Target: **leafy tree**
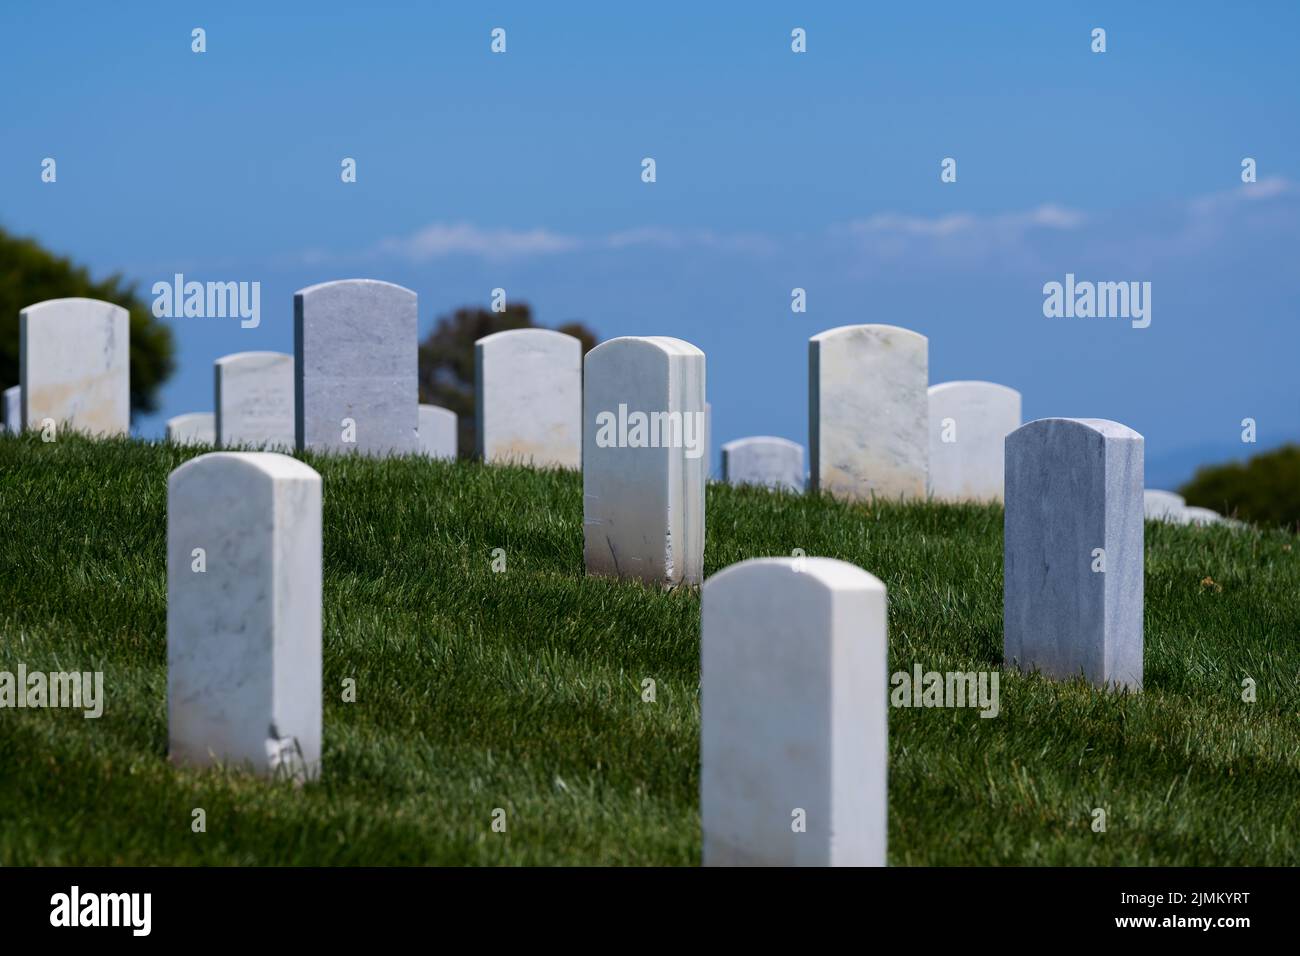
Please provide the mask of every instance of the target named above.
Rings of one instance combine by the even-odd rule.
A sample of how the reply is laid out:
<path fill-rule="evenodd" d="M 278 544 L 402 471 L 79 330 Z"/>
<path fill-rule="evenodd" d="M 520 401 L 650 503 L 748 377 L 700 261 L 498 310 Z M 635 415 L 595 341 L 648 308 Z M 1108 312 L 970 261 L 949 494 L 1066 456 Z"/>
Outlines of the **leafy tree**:
<path fill-rule="evenodd" d="M 93 298 L 112 302 L 128 309 L 130 330 L 130 395 L 132 413 L 156 411 L 159 388 L 175 369 L 172 329 L 156 319 L 135 292 L 134 286 L 117 274 L 97 282 L 92 280 L 87 269 L 42 248 L 35 240 L 15 237 L 0 229 L 0 388 L 19 384 L 19 312 L 26 306 L 50 299 L 73 297 Z"/>
<path fill-rule="evenodd" d="M 532 311 L 528 303 L 510 303 L 502 313 L 478 307 L 463 307 L 439 318 L 435 328 L 419 346 L 419 402 L 445 407 L 458 415 L 459 456 L 469 459 L 475 455 L 476 435 L 474 389 L 475 366 L 474 343 L 480 338 L 497 332 L 534 327 Z M 556 330 L 573 336 L 581 340 L 583 355 L 597 344 L 596 335 L 580 322 L 573 322 L 559 326 Z"/>
<path fill-rule="evenodd" d="M 1199 468 L 1192 480 L 1180 490 L 1189 504 L 1203 506 L 1259 525 L 1270 526 L 1284 525 L 1300 530 L 1300 445 L 1291 444 L 1255 456 L 1246 462 L 1236 462 Z"/>

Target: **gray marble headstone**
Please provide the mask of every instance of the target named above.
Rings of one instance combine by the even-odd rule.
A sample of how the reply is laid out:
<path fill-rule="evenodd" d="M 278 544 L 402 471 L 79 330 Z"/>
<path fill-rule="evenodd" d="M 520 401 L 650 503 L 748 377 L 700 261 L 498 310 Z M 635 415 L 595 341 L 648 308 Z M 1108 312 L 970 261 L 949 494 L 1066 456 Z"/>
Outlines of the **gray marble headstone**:
<path fill-rule="evenodd" d="M 1141 688 L 1143 677 L 1143 500 L 1144 442 L 1140 433 L 1108 420 L 1055 418 L 1032 421 L 1006 437 L 1004 548 L 1004 649 L 1007 663 L 1063 680 L 1082 676 L 1095 685 Z"/>
<path fill-rule="evenodd" d="M 21 416 L 21 386 L 14 385 L 4 390 L 3 397 L 3 410 L 5 427 L 10 433 L 17 434 L 23 430 Z"/>
<path fill-rule="evenodd" d="M 307 465 L 283 454 L 256 452 L 217 452 L 198 456 L 172 472 L 168 484 L 168 564 L 167 631 L 169 756 L 175 763 L 196 766 L 224 763 L 247 765 L 263 775 L 282 774 L 298 779 L 315 777 L 319 771 L 322 716 L 322 487 L 319 475 Z"/>
<path fill-rule="evenodd" d="M 1187 522 L 1184 514 L 1186 507 L 1185 500 L 1182 496 L 1172 492 L 1154 489 L 1144 489 L 1144 515 L 1147 520 L 1162 521 L 1181 524 Z"/>
<path fill-rule="evenodd" d="M 703 565 L 706 459 L 705 436 L 705 354 L 681 339 L 666 337 L 622 337 L 605 342 L 589 352 L 585 359 L 583 433 L 584 554 L 587 573 L 635 579 L 658 585 L 697 584 L 702 580 Z"/>
<path fill-rule="evenodd" d="M 294 380 L 294 358 L 289 354 L 265 351 L 232 353 L 217 359 L 214 365 L 214 404 L 218 445 L 226 448 L 244 446 L 262 449 L 293 449 L 295 445 Z"/>
<path fill-rule="evenodd" d="M 704 865 L 881 866 L 886 864 L 888 741 L 887 597 L 885 585 L 864 570 L 845 562 L 824 558 L 761 558 L 735 564 L 710 577 L 703 587 L 701 637 L 701 813 Z"/>
<path fill-rule="evenodd" d="M 893 499 L 918 499 L 926 497 L 929 449 L 928 428 L 928 340 L 918 333 L 891 325 L 868 324 L 838 327 L 813 336 L 809 341 L 810 431 L 810 489 L 848 500 Z"/>
<path fill-rule="evenodd" d="M 729 484 L 754 484 L 773 489 L 782 489 L 799 492 L 804 489 L 804 451 L 802 445 L 784 438 L 768 436 L 754 436 L 735 440 L 722 444 L 722 478 Z"/>
<path fill-rule="evenodd" d="M 421 452 L 427 456 L 440 459 L 455 459 L 458 454 L 458 417 L 455 412 L 445 408 L 428 404 L 419 404 L 419 438 Z"/>
<path fill-rule="evenodd" d="M 377 280 L 358 279 L 326 282 L 295 293 L 295 390 L 296 446 L 299 451 L 358 452 L 369 455 L 408 454 L 418 452 L 417 295 L 409 289 Z"/>
<path fill-rule="evenodd" d="M 58 426 L 96 435 L 126 435 L 130 426 L 130 385 L 129 312 L 112 303 L 80 297 L 43 301 L 20 311 L 20 348 L 21 420 L 29 428 L 40 429 L 47 418 Z"/>
<path fill-rule="evenodd" d="M 582 447 L 582 345 L 578 338 L 548 329 L 530 328 L 498 332 L 475 341 L 475 384 L 477 453 L 484 461 L 532 464 L 541 467 L 580 468 Z"/>
<path fill-rule="evenodd" d="M 1021 425 L 1021 394 L 1006 386 L 984 381 L 954 381 L 931 386 L 928 390 L 930 451 L 929 464 L 930 492 L 936 499 L 950 501 L 1001 501 L 1003 497 L 1004 444 L 1006 436 Z"/>
<path fill-rule="evenodd" d="M 166 421 L 166 441 L 179 444 L 215 445 L 215 423 L 213 413 L 205 412 L 183 413 Z"/>

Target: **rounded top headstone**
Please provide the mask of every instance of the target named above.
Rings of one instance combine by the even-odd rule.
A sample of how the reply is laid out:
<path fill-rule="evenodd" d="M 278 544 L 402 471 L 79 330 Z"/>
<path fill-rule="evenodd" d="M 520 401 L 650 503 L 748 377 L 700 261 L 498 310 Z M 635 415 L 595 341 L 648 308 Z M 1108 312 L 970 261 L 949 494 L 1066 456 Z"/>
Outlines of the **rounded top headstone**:
<path fill-rule="evenodd" d="M 820 343 L 838 339 L 867 338 L 887 339 L 894 338 L 918 340 L 923 343 L 928 343 L 927 337 L 913 330 L 887 324 L 854 324 L 831 328 L 810 337 L 810 341 Z"/>
<path fill-rule="evenodd" d="M 886 587 L 878 578 L 854 564 L 837 559 L 821 557 L 767 557 L 748 559 L 732 565 L 713 575 L 704 582 L 704 593 L 728 588 L 770 582 L 772 587 L 815 586 L 827 591 L 886 591 Z"/>

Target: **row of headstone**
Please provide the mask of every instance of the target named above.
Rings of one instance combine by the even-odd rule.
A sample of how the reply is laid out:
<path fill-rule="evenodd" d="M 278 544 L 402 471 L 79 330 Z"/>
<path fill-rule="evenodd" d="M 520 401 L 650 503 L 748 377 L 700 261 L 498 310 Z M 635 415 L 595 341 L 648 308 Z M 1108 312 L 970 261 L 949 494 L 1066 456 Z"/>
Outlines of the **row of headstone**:
<path fill-rule="evenodd" d="M 1147 520 L 1159 521 L 1176 524 L 1201 526 L 1225 523 L 1239 526 L 1240 522 L 1232 522 L 1210 509 L 1198 506 L 1189 506 L 1181 495 L 1163 490 L 1147 489 L 1144 492 L 1144 510 Z"/>

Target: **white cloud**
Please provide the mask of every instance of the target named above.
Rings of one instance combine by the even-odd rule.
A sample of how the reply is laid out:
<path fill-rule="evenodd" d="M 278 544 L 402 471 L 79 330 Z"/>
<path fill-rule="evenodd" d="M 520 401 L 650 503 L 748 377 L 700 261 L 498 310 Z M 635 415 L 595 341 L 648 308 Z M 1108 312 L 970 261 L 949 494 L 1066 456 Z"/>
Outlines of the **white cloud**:
<path fill-rule="evenodd" d="M 563 253 L 579 248 L 582 244 L 579 239 L 542 228 L 519 230 L 504 228 L 485 228 L 466 223 L 433 223 L 408 236 L 383 239 L 375 248 L 374 253 L 380 257 L 391 256 L 421 262 L 456 255 L 467 255 L 494 260 Z"/>

